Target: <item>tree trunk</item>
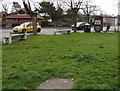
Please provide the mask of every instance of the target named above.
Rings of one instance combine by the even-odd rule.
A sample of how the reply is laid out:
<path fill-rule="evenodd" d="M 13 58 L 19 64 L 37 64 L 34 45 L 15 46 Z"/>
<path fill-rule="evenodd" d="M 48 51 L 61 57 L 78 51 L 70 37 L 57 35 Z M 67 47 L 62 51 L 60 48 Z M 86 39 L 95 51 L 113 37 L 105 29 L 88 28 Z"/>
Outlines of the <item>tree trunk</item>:
<path fill-rule="evenodd" d="M 91 15 L 87 14 L 87 23 L 90 23 L 90 16 Z"/>
<path fill-rule="evenodd" d="M 77 26 L 76 28 L 77 22 L 77 15 L 76 13 L 73 17 L 74 25 L 74 32 L 77 32 Z"/>
<path fill-rule="evenodd" d="M 36 12 L 33 16 L 32 14 L 31 20 L 32 18 L 33 30 L 33 35 L 36 35 L 37 33 L 37 16 Z"/>
<path fill-rule="evenodd" d="M 74 24 L 74 31 L 75 33 L 77 29 L 76 26 L 77 25 L 75 21 Z"/>

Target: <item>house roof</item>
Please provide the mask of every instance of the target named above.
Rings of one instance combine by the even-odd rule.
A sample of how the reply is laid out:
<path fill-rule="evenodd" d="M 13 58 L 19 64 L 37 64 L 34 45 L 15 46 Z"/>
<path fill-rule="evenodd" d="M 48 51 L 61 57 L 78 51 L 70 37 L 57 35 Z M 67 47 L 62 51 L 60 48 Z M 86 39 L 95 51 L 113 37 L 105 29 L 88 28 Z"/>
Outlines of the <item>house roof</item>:
<path fill-rule="evenodd" d="M 29 15 L 21 14 L 17 15 L 9 15 L 5 17 L 8 19 L 13 18 L 17 19 L 16 18 L 18 19 L 19 18 L 31 18 Z M 37 18 L 38 18 L 45 19 L 42 17 L 37 16 Z"/>
<path fill-rule="evenodd" d="M 23 8 L 21 9 L 16 11 L 12 13 L 10 13 L 10 15 L 19 14 L 27 14 L 26 10 Z"/>

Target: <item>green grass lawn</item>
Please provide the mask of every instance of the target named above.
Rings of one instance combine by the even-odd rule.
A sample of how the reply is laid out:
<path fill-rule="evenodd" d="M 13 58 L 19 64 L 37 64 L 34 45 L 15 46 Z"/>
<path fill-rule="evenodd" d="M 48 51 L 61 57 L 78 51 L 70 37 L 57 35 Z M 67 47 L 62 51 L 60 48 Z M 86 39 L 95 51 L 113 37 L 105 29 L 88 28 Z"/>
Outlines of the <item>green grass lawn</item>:
<path fill-rule="evenodd" d="M 73 33 L 70 35 L 55 35 L 57 36 L 49 35 L 40 35 L 32 36 L 34 35 L 27 36 L 27 40 L 26 41 L 16 42 L 10 45 L 4 45 L 2 46 L 3 52 L 2 51 L 3 63 L 2 61 L 3 67 L 3 85 L 2 89 L 34 89 L 38 87 L 41 83 L 50 78 L 55 77 L 74 79 L 75 82 L 72 88 L 73 89 L 116 89 L 118 84 L 118 33 Z"/>

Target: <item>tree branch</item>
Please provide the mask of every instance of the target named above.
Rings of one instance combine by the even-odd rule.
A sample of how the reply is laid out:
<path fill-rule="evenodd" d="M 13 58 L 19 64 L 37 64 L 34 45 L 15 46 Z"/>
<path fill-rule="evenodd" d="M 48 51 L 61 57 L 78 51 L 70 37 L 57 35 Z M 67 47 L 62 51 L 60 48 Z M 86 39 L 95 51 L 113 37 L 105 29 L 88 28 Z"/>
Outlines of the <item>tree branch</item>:
<path fill-rule="evenodd" d="M 25 0 L 23 0 L 23 4 L 27 13 L 31 15 L 31 13 L 28 6 L 25 2 Z"/>

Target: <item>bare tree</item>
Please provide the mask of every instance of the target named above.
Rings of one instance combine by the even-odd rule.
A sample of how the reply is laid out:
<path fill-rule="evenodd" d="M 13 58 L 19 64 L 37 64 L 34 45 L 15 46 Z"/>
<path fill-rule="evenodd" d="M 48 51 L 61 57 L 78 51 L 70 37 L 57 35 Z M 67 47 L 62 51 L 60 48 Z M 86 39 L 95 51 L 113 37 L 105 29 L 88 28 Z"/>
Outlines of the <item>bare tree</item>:
<path fill-rule="evenodd" d="M 37 26 L 36 28 L 37 24 L 37 13 L 32 10 L 31 8 L 30 1 L 28 0 L 27 1 L 26 3 L 25 0 L 23 0 L 23 4 L 26 11 L 30 16 L 32 21 L 33 27 L 33 35 L 36 35 L 37 33 Z"/>
<path fill-rule="evenodd" d="M 12 5 L 13 3 L 11 12 L 13 12 L 17 11 L 21 9 L 21 5 L 17 2 L 13 2 Z"/>
<path fill-rule="evenodd" d="M 83 0 L 64 0 L 66 1 L 61 1 L 70 8 L 72 12 L 72 17 L 74 25 L 74 32 L 76 32 L 76 27 L 78 15 L 79 10 L 81 9 L 81 5 L 83 2 Z"/>
<path fill-rule="evenodd" d="M 83 12 L 87 19 L 87 22 L 90 23 L 90 19 L 91 15 L 94 15 L 95 13 L 95 12 L 99 11 L 99 10 L 97 6 L 92 4 L 93 0 L 85 0 L 83 4 L 81 9 L 82 9 Z"/>
<path fill-rule="evenodd" d="M 3 11 L 8 14 L 8 10 L 10 6 L 11 2 L 10 4 L 10 1 L 6 0 L 1 0 L 0 2 L 2 7 L 2 11 Z"/>

